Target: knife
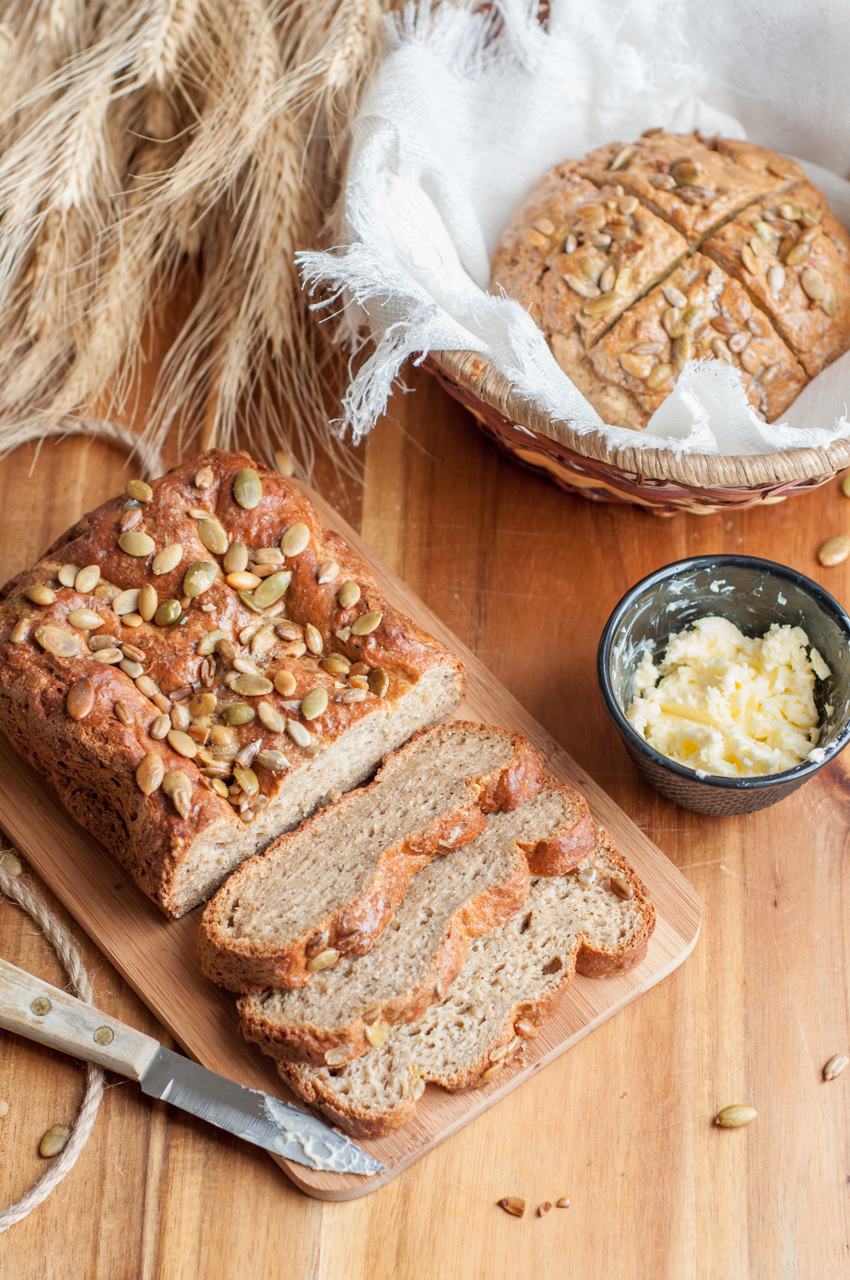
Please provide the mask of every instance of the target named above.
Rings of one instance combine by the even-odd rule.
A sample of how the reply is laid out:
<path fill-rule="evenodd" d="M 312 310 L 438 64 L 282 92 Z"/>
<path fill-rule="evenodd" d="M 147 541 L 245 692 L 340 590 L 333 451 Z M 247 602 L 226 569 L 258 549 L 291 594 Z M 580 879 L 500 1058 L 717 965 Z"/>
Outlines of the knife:
<path fill-rule="evenodd" d="M 298 1107 L 231 1081 L 166 1048 L 154 1040 L 0 958 L 0 1026 L 55 1049 L 92 1061 L 139 1082 L 144 1093 L 179 1107 L 212 1124 L 281 1157 L 320 1170 L 370 1175 L 386 1170 L 383 1165 L 347 1138 Z"/>

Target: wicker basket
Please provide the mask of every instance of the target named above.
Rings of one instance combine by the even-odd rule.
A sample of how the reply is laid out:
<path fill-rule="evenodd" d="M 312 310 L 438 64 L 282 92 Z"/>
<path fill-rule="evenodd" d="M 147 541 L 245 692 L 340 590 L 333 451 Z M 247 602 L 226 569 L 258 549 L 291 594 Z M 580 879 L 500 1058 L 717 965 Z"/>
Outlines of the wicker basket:
<path fill-rule="evenodd" d="M 850 465 L 850 441 L 838 441 L 825 448 L 804 448 L 755 456 L 721 457 L 694 454 L 678 455 L 669 450 L 611 447 L 599 433 L 578 434 L 517 392 L 509 381 L 482 357 L 470 351 L 441 351 L 429 353 L 424 363 L 454 397 L 471 410 L 483 429 L 515 460 L 539 472 L 543 471 L 560 487 L 594 500 L 638 504 L 659 515 L 671 515 L 684 510 L 700 514 L 781 502 L 787 495 L 822 485 Z"/>

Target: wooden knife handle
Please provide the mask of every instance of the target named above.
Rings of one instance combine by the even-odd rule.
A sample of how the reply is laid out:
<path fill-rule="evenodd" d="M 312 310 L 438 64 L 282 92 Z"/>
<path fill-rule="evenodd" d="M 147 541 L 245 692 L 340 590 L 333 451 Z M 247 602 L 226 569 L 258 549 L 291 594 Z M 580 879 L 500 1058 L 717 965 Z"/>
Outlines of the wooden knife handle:
<path fill-rule="evenodd" d="M 9 963 L 0 958 L 0 1026 L 55 1049 L 94 1062 L 136 1080 L 140 1080 L 160 1046 L 158 1042 Z"/>

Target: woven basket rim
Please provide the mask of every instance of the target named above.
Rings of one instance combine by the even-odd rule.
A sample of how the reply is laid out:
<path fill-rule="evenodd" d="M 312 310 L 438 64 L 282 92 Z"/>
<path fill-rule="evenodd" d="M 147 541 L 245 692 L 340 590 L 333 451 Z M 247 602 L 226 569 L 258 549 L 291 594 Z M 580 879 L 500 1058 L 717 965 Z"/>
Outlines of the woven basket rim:
<path fill-rule="evenodd" d="M 678 454 L 670 449 L 614 447 L 597 431 L 577 433 L 568 421 L 555 418 L 532 399 L 518 392 L 514 385 L 481 354 L 467 349 L 430 351 L 429 357 L 469 392 L 521 427 L 566 446 L 574 452 L 629 473 L 660 481 L 671 481 L 702 488 L 724 487 L 759 488 L 798 481 L 827 479 L 850 466 L 850 440 L 836 441 L 823 448 L 803 448 L 758 455 L 726 456 L 695 454 Z"/>

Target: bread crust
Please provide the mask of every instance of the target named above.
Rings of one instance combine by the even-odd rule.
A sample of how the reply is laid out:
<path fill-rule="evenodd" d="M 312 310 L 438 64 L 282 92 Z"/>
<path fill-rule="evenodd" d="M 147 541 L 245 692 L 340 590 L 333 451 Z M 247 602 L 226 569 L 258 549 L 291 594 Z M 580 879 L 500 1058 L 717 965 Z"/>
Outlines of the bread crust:
<path fill-rule="evenodd" d="M 248 994 L 270 987 L 295 988 L 311 981 L 308 948 L 316 935 L 326 935 L 324 946 L 345 955 L 364 954 L 391 920 L 414 874 L 436 857 L 469 844 L 484 828 L 484 812 L 515 808 L 536 794 L 543 785 L 544 771 L 541 757 L 521 734 L 501 732 L 513 750 L 507 764 L 464 782 L 465 799 L 449 812 L 442 813 L 425 828 L 380 850 L 367 881 L 357 899 L 337 905 L 285 943 L 234 937 L 226 926 L 230 907 L 253 877 L 270 873 L 272 867 L 286 861 L 295 840 L 321 831 L 324 813 L 320 811 L 297 831 L 280 837 L 262 856 L 244 862 L 205 908 L 197 947 L 203 972 L 214 981 L 232 991 Z M 364 795 L 379 800 L 380 794 L 416 750 L 421 739 L 433 730 L 417 732 L 400 750 L 386 757 L 372 784 L 339 798 L 334 808 L 337 814 L 362 805 Z M 478 731 L 482 726 L 459 721 L 455 727 L 461 731 Z"/>
<path fill-rule="evenodd" d="M 655 909 L 645 885 L 604 829 L 599 829 L 597 847 L 616 868 L 630 887 L 635 905 L 639 908 L 642 923 L 627 946 L 605 948 L 593 945 L 584 934 L 566 959 L 559 982 L 537 1000 L 521 996 L 511 1006 L 498 1030 L 492 1035 L 475 1060 L 450 1073 L 428 1072 L 427 1080 L 453 1092 L 490 1085 L 482 1077 L 497 1061 L 502 1063 L 497 1078 L 501 1084 L 501 1070 L 522 1060 L 527 1040 L 533 1038 L 559 1006 L 576 972 L 591 978 L 611 977 L 635 967 L 644 959 L 655 924 Z M 300 1064 L 278 1061 L 277 1068 L 282 1079 L 319 1112 L 350 1133 L 361 1138 L 380 1138 L 402 1127 L 413 1118 L 424 1087 L 414 1061 L 405 1063 L 400 1099 L 380 1113 L 363 1108 L 355 1101 L 343 1106 L 329 1080 L 336 1072 L 327 1074 Z M 508 1049 L 502 1058 L 497 1057 L 499 1049 Z"/>
<path fill-rule="evenodd" d="M 494 253 L 491 288 L 519 300 L 544 333 L 555 360 L 607 424 L 642 431 L 674 386 L 680 371 L 691 358 L 720 358 L 738 371 L 750 404 L 766 422 L 779 420 L 810 378 L 850 347 L 850 239 L 824 198 L 794 161 L 751 143 L 650 131 L 633 144 L 613 143 L 592 152 L 584 161 L 567 161 L 544 176 L 511 221 Z M 790 201 L 803 207 L 803 221 L 783 220 L 780 210 Z M 806 238 L 813 237 L 808 258 L 802 260 Z"/>
<path fill-rule="evenodd" d="M 193 878 L 205 875 L 200 859 L 210 840 L 225 850 L 230 839 L 250 844 L 254 837 L 247 824 L 201 773 L 205 761 L 183 757 L 149 735 L 160 710 L 124 670 L 95 661 L 90 641 L 107 636 L 145 651 L 144 670 L 170 704 L 204 690 L 199 640 L 218 628 L 265 673 L 290 672 L 296 689 L 287 699 L 274 689 L 262 699 L 308 732 L 319 753 L 371 719 L 388 726 L 423 679 L 438 669 L 445 672 L 445 689 L 431 719 L 446 713 L 460 699 L 464 682 L 463 665 L 444 647 L 388 604 L 374 575 L 338 535 L 324 528 L 315 509 L 297 486 L 243 454 L 212 450 L 185 462 L 152 484 L 152 499 L 141 505 L 137 529 L 153 538 L 154 553 L 137 557 L 118 547 L 122 519 L 128 514 L 125 496 L 109 500 L 62 535 L 34 567 L 10 580 L 0 592 L 0 725 L 20 754 L 50 780 L 69 812 L 116 856 L 144 891 L 169 917 L 179 916 L 211 892 L 218 880 L 199 889 Z M 308 545 L 276 567 L 293 572 L 282 613 L 275 618 L 253 611 L 225 581 L 221 557 L 202 543 L 193 509 L 204 509 L 234 539 L 253 549 L 277 548 L 284 530 L 301 523 L 309 529 Z M 233 729 L 233 745 L 240 749 L 259 739 L 263 749 L 284 752 L 289 765 L 284 773 L 257 766 L 260 797 L 292 809 L 291 826 L 302 819 L 300 795 L 308 793 L 315 750 L 298 746 L 287 733 L 274 733 L 257 720 Z M 388 676 L 383 698 L 367 689 L 360 701 L 341 701 L 340 682 L 307 653 L 300 658 L 273 627 L 285 618 L 302 629 L 311 622 L 321 637 L 322 658 L 332 652 Z M 108 583 L 124 591 L 153 585 L 159 600 L 185 600 L 182 622 L 162 627 L 151 621 L 131 628 L 110 608 Z M 180 770 L 191 782 L 191 806 L 184 818 L 161 789 L 146 797 L 135 782 L 135 770 L 148 752 L 161 756 L 164 770 Z M 215 582 L 199 599 L 183 597 L 183 581 L 189 565 L 208 560 L 219 566 Z M 73 720 L 65 709 L 70 686 L 87 677 L 94 683 L 94 704 L 84 720 Z M 62 586 L 57 576 L 61 565 L 99 566 L 101 579 L 91 591 Z M 232 491 L 237 474 L 247 467 L 257 472 L 263 496 L 252 510 L 240 506 Z M 72 636 L 79 652 L 61 658 L 39 646 L 34 635 L 48 624 Z M 275 637 L 272 649 L 257 657 L 239 643 L 239 634 L 258 623 L 267 625 Z M 300 699 L 314 687 L 328 692 L 328 708 L 317 720 L 307 721 L 300 712 Z M 176 542 L 184 549 L 178 564 L 165 574 L 152 574 L 153 555 Z M 78 608 L 101 613 L 103 624 L 92 633 L 69 624 L 68 614 Z M 380 625 L 364 636 L 345 633 L 367 611 L 381 614 Z M 32 603 L 23 593 L 35 584 L 51 587 L 56 599 L 45 607 Z M 361 600 L 345 609 L 337 598 L 342 582 L 357 581 Z M 328 583 L 318 583 L 320 564 L 338 563 L 339 573 Z M 264 835 L 258 822 L 255 852 L 280 832 L 280 826 Z M 199 489 L 194 476 L 208 467 L 212 484 Z M 379 761 L 363 759 L 363 773 L 345 784 L 361 781 Z M 126 704 L 128 725 L 115 718 L 115 703 Z M 216 682 L 227 673 L 215 654 Z M 237 701 L 228 687 L 218 697 Z M 316 794 L 313 805 L 328 799 Z"/>

